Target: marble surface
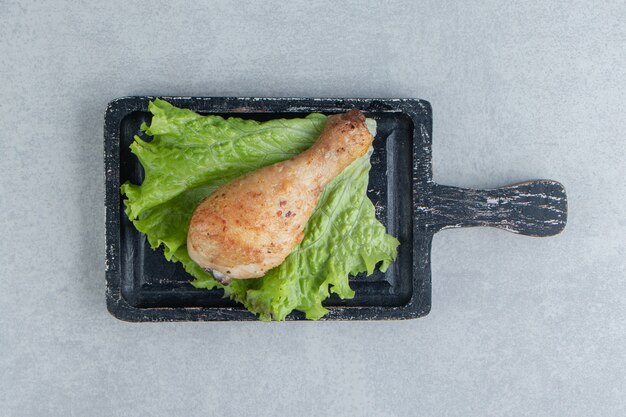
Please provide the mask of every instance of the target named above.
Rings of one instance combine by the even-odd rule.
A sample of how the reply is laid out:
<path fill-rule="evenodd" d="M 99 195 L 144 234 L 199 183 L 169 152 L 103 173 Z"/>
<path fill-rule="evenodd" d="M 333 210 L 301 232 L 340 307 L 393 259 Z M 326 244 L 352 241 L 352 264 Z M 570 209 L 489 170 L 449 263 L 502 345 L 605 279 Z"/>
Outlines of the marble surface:
<path fill-rule="evenodd" d="M 623 2 L 475 2 L 314 2 L 300 1 L 230 2 L 102 1 L 89 4 L 0 0 L 0 407 L 2 416 L 315 416 L 327 414 L 339 416 L 626 416 L 626 190 L 624 157 L 626 122 L 626 9 Z M 402 322 L 210 323 L 129 324 L 109 316 L 104 298 L 103 117 L 107 102 L 121 95 L 417 97 L 429 100 L 434 108 L 434 176 L 442 184 L 491 188 L 537 177 L 562 180 L 569 195 L 569 224 L 562 235 L 541 240 L 491 229 L 449 230 L 436 235 L 433 246 L 433 309 L 427 318 Z"/>

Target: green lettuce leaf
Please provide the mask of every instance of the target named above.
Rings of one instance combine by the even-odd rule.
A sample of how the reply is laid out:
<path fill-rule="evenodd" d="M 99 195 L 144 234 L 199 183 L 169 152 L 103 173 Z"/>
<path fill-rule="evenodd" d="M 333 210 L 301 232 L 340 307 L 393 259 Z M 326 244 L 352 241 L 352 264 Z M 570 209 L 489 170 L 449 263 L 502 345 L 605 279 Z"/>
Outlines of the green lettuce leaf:
<path fill-rule="evenodd" d="M 348 276 L 364 272 L 371 274 L 378 263 L 383 272 L 395 258 L 398 241 L 386 233 L 384 226 L 376 219 L 374 207 L 366 194 L 370 165 L 369 154 L 355 161 L 326 187 L 312 216 L 305 228 L 304 239 L 279 267 L 273 269 L 260 279 L 237 280 L 224 287 L 190 259 L 186 249 L 186 238 L 189 220 L 197 204 L 221 185 L 247 172 L 290 158 L 311 146 L 319 135 L 326 121 L 326 115 L 313 114 L 301 119 L 279 119 L 262 122 L 232 118 L 225 119 L 216 115 L 203 116 L 186 109 L 179 109 L 159 98 L 148 105 L 153 117 L 150 125 L 143 125 L 142 130 L 154 138 L 148 142 L 136 136 L 131 148 L 144 168 L 145 175 L 142 185 L 126 183 L 121 186 L 128 217 L 139 231 L 146 235 L 152 249 L 162 246 L 167 260 L 182 263 L 186 271 L 195 278 L 191 284 L 199 288 L 222 288 L 227 296 L 241 303 L 263 320 L 283 320 L 293 310 L 303 311 L 308 319 L 319 319 L 328 312 L 321 304 L 332 292 L 345 299 L 355 296 L 348 282 Z"/>

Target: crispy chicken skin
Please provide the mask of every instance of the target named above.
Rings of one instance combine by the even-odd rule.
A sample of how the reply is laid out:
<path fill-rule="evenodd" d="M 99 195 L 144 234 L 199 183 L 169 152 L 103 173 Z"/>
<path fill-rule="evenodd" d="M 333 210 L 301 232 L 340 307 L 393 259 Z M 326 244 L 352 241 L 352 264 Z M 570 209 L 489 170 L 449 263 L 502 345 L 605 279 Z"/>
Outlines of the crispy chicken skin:
<path fill-rule="evenodd" d="M 246 174 L 219 188 L 199 204 L 192 216 L 187 238 L 187 246 L 190 257 L 200 266 L 211 271 L 216 278 L 225 283 L 233 279 L 259 278 L 271 269 L 281 264 L 293 249 L 302 241 L 304 228 L 312 213 L 325 186 L 354 160 L 365 154 L 374 139 L 366 127 L 365 118 L 359 110 L 354 109 L 346 113 L 330 116 L 319 138 L 308 150 L 288 160 Z"/>

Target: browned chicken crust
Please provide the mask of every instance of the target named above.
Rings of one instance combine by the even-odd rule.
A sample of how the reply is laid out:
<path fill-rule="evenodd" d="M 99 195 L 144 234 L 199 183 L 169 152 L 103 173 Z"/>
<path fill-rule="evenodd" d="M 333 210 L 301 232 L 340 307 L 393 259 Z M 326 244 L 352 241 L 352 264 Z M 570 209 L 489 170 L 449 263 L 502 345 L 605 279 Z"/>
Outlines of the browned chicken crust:
<path fill-rule="evenodd" d="M 330 116 L 320 136 L 311 148 L 288 160 L 249 173 L 222 186 L 200 203 L 194 212 L 191 220 L 187 238 L 187 246 L 190 257 L 200 266 L 213 272 L 217 279 L 227 282 L 232 279 L 259 278 L 271 269 L 281 264 L 293 249 L 302 241 L 304 228 L 312 213 L 325 186 L 354 160 L 365 154 L 374 139 L 366 127 L 365 118 L 359 110 L 354 109 L 346 113 Z"/>

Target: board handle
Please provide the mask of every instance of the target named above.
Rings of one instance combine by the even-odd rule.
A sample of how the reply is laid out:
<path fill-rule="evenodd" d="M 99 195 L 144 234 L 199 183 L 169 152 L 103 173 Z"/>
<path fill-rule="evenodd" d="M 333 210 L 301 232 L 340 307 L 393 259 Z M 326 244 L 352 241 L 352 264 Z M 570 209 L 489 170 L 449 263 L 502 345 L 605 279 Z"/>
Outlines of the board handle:
<path fill-rule="evenodd" d="M 431 223 L 436 230 L 458 227 L 488 226 L 498 228 L 525 235 L 542 237 L 556 235 L 564 229 L 567 221 L 567 199 L 565 189 L 561 183 L 550 180 L 534 180 L 500 188 L 483 190 L 470 189 L 434 184 L 433 193 L 434 200 L 430 205 Z"/>

